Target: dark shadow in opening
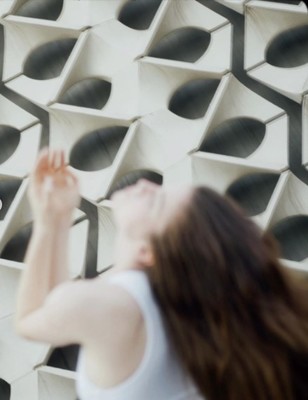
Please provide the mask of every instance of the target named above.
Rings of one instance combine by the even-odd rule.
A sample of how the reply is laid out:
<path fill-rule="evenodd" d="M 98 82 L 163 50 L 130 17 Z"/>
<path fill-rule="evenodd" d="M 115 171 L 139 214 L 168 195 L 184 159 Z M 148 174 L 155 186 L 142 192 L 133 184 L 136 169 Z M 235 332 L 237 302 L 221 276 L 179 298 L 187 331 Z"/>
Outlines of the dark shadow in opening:
<path fill-rule="evenodd" d="M 289 217 L 283 219 L 273 226 L 271 231 L 278 241 L 279 242 L 282 255 L 282 258 L 295 261 L 300 262 L 308 257 L 308 216 L 304 215 L 299 215 L 295 216 Z"/>
<path fill-rule="evenodd" d="M 140 179 L 145 179 L 155 183 L 161 185 L 163 181 L 163 179 L 162 175 L 153 171 L 147 170 L 139 170 L 135 171 L 132 171 L 123 176 L 117 180 L 108 193 L 106 197 L 108 199 L 110 199 L 111 195 L 118 190 L 122 189 L 126 187 L 134 184 Z"/>
<path fill-rule="evenodd" d="M 77 362 L 78 358 L 79 346 L 77 345 L 70 345 L 63 347 L 55 348 L 52 352 L 47 362 L 47 365 L 52 367 L 73 371 L 77 370 L 76 369 Z"/>
<path fill-rule="evenodd" d="M 4 29 L 3 25 L 0 25 L 0 80 L 2 83 L 3 75 L 3 70 L 4 52 Z M 3 91 L 3 85 L 1 89 L 1 94 Z"/>
<path fill-rule="evenodd" d="M 291 68 L 299 66 L 308 63 L 308 25 L 304 25 L 283 32 L 276 36 L 269 44 L 266 53 L 266 61 L 270 64 L 277 67 L 286 68 Z"/>
<path fill-rule="evenodd" d="M 0 210 L 0 220 L 4 220 L 5 217 L 11 205 L 12 201 L 13 201 L 22 181 L 19 179 L 9 179 L 7 180 L 1 180 L 0 183 L 0 198 L 2 202 L 2 207 Z"/>
<path fill-rule="evenodd" d="M 238 203 L 246 212 L 250 216 L 255 216 L 265 211 L 279 178 L 279 174 L 259 173 L 255 174 L 250 174 L 242 177 L 231 184 L 225 193 Z"/>
<path fill-rule="evenodd" d="M 221 4 L 214 0 L 196 0 L 201 4 L 209 8 L 213 11 L 228 19 L 233 26 L 232 61 L 232 69 L 231 71 L 236 78 L 249 89 L 255 92 L 270 102 L 286 111 L 289 118 L 289 162 L 290 170 L 300 179 L 308 185 L 308 175 L 307 171 L 301 163 L 302 155 L 302 109 L 301 105 L 262 83 L 248 76 L 244 68 L 244 44 L 245 22 L 245 16 Z M 300 0 L 295 2 L 291 1 L 280 1 L 287 3 L 299 4 Z M 307 5 L 308 0 L 303 1 Z"/>
<path fill-rule="evenodd" d="M 83 198 L 82 197 L 81 203 L 79 208 L 85 213 L 90 224 L 89 223 L 88 237 L 86 251 L 86 263 L 85 278 L 92 278 L 97 276 L 96 266 L 97 266 L 98 239 L 98 210 L 97 205 Z"/>
<path fill-rule="evenodd" d="M 0 125 L 0 146 L 1 150 L 0 155 L 0 164 L 3 163 L 11 157 L 14 153 L 19 144 L 20 140 L 20 131 L 17 129 L 13 127 L 5 125 Z"/>
<path fill-rule="evenodd" d="M 15 15 L 26 17 L 42 19 L 49 20 L 53 20 L 53 21 L 57 20 L 61 13 L 63 6 L 63 0 L 28 0 L 14 12 L 14 16 Z"/>
<path fill-rule="evenodd" d="M 185 84 L 176 90 L 171 99 L 168 107 L 170 111 L 179 116 L 184 118 L 191 119 L 195 119 L 202 118 L 205 114 L 210 104 L 220 82 L 218 79 L 195 79 Z"/>
<path fill-rule="evenodd" d="M 109 127 L 96 130 L 87 134 L 76 143 L 72 149 L 70 155 L 70 165 L 77 169 L 85 171 L 96 171 L 107 167 L 111 165 L 116 155 L 127 132 L 128 127 L 115 126 L 113 127 Z"/>
<path fill-rule="evenodd" d="M 110 96 L 111 90 L 111 83 L 102 79 L 96 78 L 86 78 L 74 84 L 62 95 L 58 101 L 59 103 L 81 107 L 96 109 L 102 109 L 106 104 Z"/>
<path fill-rule="evenodd" d="M 219 125 L 208 134 L 200 147 L 200 151 L 215 153 L 237 157 L 245 158 L 252 154 L 259 146 L 262 142 L 264 138 L 266 130 L 266 125 L 256 119 L 241 117 L 242 118 L 228 119 Z"/>
<path fill-rule="evenodd" d="M 32 79 L 39 80 L 45 80 L 54 78 L 60 75 L 65 64 L 72 51 L 77 39 L 72 38 L 70 39 L 63 39 L 50 42 L 42 45 L 33 50 L 27 58 L 24 67 L 24 75 Z"/>
<path fill-rule="evenodd" d="M 148 55 L 151 57 L 174 60 L 179 61 L 190 62 L 192 63 L 197 61 L 206 52 L 211 40 L 211 34 L 203 30 L 195 28 L 180 28 L 169 33 L 160 40 L 150 51 Z"/>
<path fill-rule="evenodd" d="M 125 25 L 133 29 L 138 30 L 145 30 L 149 28 L 162 1 L 163 0 L 131 0 L 126 2 L 119 13 L 118 20 Z"/>
<path fill-rule="evenodd" d="M 8 383 L 4 380 L 0 378 L 0 396 L 1 400 L 10 400 L 11 390 L 10 384 Z"/>
<path fill-rule="evenodd" d="M 23 227 L 17 231 L 17 232 L 7 243 L 1 253 L 1 258 L 13 261 L 19 262 L 23 262 L 28 245 L 32 232 L 32 223 L 28 223 Z"/>

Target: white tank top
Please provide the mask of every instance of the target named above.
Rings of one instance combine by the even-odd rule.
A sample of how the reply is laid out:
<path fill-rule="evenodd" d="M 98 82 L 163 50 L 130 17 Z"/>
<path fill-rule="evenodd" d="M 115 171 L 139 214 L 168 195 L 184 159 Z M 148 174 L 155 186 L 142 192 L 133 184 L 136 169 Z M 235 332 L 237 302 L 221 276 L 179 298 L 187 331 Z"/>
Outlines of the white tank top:
<path fill-rule="evenodd" d="M 145 273 L 141 271 L 131 270 L 112 275 L 109 279 L 107 283 L 120 286 L 128 292 L 134 299 L 137 303 L 142 313 L 145 322 L 146 332 L 146 342 L 145 351 L 140 364 L 132 375 L 122 383 L 111 388 L 105 389 L 94 384 L 87 378 L 85 370 L 82 349 L 80 353 L 77 366 L 77 391 L 80 400 L 201 400 L 204 398 L 199 395 L 197 389 L 183 369 L 178 359 L 166 333 L 159 308 L 154 299 L 148 279 Z"/>

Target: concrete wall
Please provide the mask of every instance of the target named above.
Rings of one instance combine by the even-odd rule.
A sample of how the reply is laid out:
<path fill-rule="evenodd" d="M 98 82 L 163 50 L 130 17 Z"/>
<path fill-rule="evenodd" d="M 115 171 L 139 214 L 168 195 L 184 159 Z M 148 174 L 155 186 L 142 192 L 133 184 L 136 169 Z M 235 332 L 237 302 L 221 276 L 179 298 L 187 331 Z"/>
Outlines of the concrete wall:
<path fill-rule="evenodd" d="M 303 275 L 308 269 L 308 171 L 308 21 L 306 5 L 301 1 L 167 0 L 0 0 L 0 198 L 2 203 L 0 215 L 0 400 L 75 400 L 74 373 L 78 349 L 75 345 L 56 350 L 44 345 L 31 343 L 16 337 L 12 327 L 16 291 L 31 230 L 32 218 L 26 196 L 27 178 L 41 146 L 61 147 L 65 150 L 66 158 L 81 182 L 82 204 L 75 214 L 75 222 L 71 230 L 70 259 L 71 277 L 92 277 L 107 270 L 113 263 L 112 252 L 114 228 L 109 197 L 112 192 L 143 177 L 165 185 L 180 183 L 207 184 L 222 193 L 227 193 L 240 203 L 262 228 L 271 230 L 280 242 L 285 265 Z"/>

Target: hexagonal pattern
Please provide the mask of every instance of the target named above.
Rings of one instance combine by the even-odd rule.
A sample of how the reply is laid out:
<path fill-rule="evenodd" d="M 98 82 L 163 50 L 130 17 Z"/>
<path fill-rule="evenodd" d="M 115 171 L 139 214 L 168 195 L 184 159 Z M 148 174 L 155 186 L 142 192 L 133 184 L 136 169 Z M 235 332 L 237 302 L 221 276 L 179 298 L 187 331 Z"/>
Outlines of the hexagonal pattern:
<path fill-rule="evenodd" d="M 165 185 L 183 183 L 205 184 L 233 197 L 263 229 L 270 229 L 280 242 L 285 265 L 301 274 L 308 272 L 308 202 L 308 23 L 306 2 L 292 1 L 216 0 L 1 0 L 0 5 L 1 38 L 0 141 L 0 197 L 2 204 L 0 211 L 0 351 L 0 396 L 5 400 L 75 400 L 74 371 L 78 349 L 74 346 L 60 349 L 30 343 L 17 337 L 12 327 L 15 294 L 23 264 L 22 260 L 31 232 L 32 217 L 26 195 L 28 176 L 40 148 L 44 145 L 63 148 L 69 165 L 79 177 L 83 201 L 80 209 L 75 212 L 70 245 L 70 277 L 90 277 L 109 269 L 113 262 L 112 247 L 115 234 L 110 196 L 114 190 L 130 184 L 143 177 Z"/>

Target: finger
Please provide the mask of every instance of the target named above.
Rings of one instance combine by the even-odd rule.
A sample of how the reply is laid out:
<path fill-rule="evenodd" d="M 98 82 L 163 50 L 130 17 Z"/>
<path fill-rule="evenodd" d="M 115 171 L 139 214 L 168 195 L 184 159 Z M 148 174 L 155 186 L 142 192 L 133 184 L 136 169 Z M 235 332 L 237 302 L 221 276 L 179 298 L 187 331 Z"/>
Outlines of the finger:
<path fill-rule="evenodd" d="M 55 184 L 62 186 L 68 185 L 71 186 L 77 186 L 78 184 L 78 180 L 76 176 L 69 170 L 67 166 L 63 166 L 65 167 L 59 169 L 53 173 Z"/>
<path fill-rule="evenodd" d="M 48 169 L 49 163 L 49 152 L 48 148 L 43 148 L 39 153 L 36 163 L 33 170 L 33 174 L 37 174 Z"/>
<path fill-rule="evenodd" d="M 67 183 L 71 186 L 80 184 L 79 183 L 79 181 L 75 174 L 70 171 L 71 170 L 66 169 L 66 179 Z"/>
<path fill-rule="evenodd" d="M 60 153 L 60 167 L 62 170 L 65 166 L 65 155 L 63 150 L 61 150 Z"/>
<path fill-rule="evenodd" d="M 39 152 L 36 162 L 35 167 L 35 168 L 39 168 L 43 166 L 48 166 L 49 149 L 46 147 Z"/>
<path fill-rule="evenodd" d="M 56 150 L 55 152 L 54 169 L 56 171 L 60 170 L 61 168 L 62 163 L 61 158 L 62 160 L 62 156 L 61 154 L 62 150 Z"/>
<path fill-rule="evenodd" d="M 63 150 L 55 150 L 55 154 L 53 162 L 53 168 L 55 172 L 62 172 L 65 166 L 64 154 Z"/>
<path fill-rule="evenodd" d="M 49 165 L 50 169 L 55 170 L 56 162 L 56 152 L 55 150 L 51 150 L 49 153 Z"/>

